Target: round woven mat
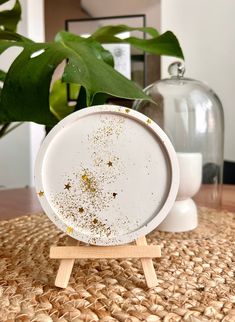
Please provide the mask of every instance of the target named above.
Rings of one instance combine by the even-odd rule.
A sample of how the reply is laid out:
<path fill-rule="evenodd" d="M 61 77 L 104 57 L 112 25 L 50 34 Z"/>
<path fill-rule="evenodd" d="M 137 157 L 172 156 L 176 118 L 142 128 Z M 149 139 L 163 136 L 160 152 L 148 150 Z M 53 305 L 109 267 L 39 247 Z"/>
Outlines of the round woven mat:
<path fill-rule="evenodd" d="M 235 282 L 234 278 L 235 266 L 234 260 L 235 254 L 235 215 L 227 212 L 217 212 L 207 209 L 200 209 L 200 225 L 195 231 L 188 233 L 176 234 L 153 232 L 148 236 L 148 243 L 162 245 L 162 259 L 154 260 L 159 282 L 157 287 L 150 289 L 146 287 L 140 260 L 129 259 L 119 260 L 82 260 L 76 261 L 69 286 L 65 291 L 53 286 L 59 262 L 48 258 L 49 249 L 52 244 L 64 244 L 67 238 L 42 214 L 26 216 L 8 221 L 0 221 L 0 321 L 41 321 L 46 322 L 55 321 L 66 322 L 93 321 L 110 322 L 115 321 L 128 322 L 145 321 L 149 322 L 160 321 L 188 321 L 192 322 L 205 321 L 235 321 Z"/>

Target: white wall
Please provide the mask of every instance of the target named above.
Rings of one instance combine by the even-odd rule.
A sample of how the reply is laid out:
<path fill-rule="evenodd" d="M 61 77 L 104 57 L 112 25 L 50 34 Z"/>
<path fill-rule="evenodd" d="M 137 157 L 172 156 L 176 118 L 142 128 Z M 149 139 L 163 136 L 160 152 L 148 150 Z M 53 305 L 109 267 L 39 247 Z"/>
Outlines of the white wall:
<path fill-rule="evenodd" d="M 98 17 L 122 15 L 146 14 L 147 25 L 154 27 L 158 29 L 160 28 L 160 0 L 82 0 L 81 3 L 82 7 L 93 17 Z"/>
<path fill-rule="evenodd" d="M 0 188 L 10 188 L 27 186 L 31 183 L 30 172 L 30 153 L 29 134 L 30 136 L 29 127 L 27 124 L 23 124 L 18 128 L 8 134 L 4 137 L 0 139 Z"/>
<path fill-rule="evenodd" d="M 235 161 L 235 105 L 234 101 L 235 83 L 235 65 L 234 61 L 235 53 L 235 0 L 180 0 L 163 0 L 161 7 L 161 31 L 172 30 L 178 37 L 182 46 L 185 56 L 186 71 L 186 76 L 207 82 L 212 89 L 217 93 L 223 103 L 225 114 L 225 159 Z M 166 78 L 168 63 L 176 59 L 162 58 L 162 76 Z"/>
<path fill-rule="evenodd" d="M 41 42 L 45 41 L 45 31 L 44 8 L 44 0 L 39 0 L 35 1 L 29 0 L 21 0 L 22 4 L 22 11 L 24 11 L 26 16 L 27 26 L 26 36 L 37 42 Z M 44 126 L 33 123 L 29 123 L 29 135 L 30 141 L 29 139 L 30 157 L 30 166 L 29 170 L 30 174 L 30 180 L 29 185 L 34 187 L 34 165 L 38 150 L 45 135 Z"/>
<path fill-rule="evenodd" d="M 26 123 L 21 126 L 0 140 L 0 188 L 12 188 L 28 186 L 32 186 L 34 183 L 33 177 L 34 167 L 34 161 L 39 147 L 44 134 L 44 130 L 42 126 L 31 123 Z M 29 0 L 20 0 L 22 7 L 22 20 L 19 24 L 18 28 L 18 32 L 36 41 L 44 41 L 44 0 L 39 0 L 35 1 Z M 15 48 L 12 48 L 0 56 L 0 68 L 6 71 L 15 57 L 16 57 L 19 50 Z M 1 8 L 10 9 L 15 1 L 11 1 Z"/>

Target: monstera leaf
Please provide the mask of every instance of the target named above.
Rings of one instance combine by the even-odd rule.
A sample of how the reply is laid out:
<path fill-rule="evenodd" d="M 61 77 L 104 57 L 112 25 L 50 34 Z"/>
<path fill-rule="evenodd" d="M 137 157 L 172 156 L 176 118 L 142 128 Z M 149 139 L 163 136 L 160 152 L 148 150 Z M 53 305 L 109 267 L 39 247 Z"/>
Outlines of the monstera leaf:
<path fill-rule="evenodd" d="M 55 92 L 59 87 L 65 96 L 65 88 L 61 83 L 57 83 L 57 87 L 52 88 L 50 100 L 51 79 L 56 68 L 61 62 L 66 62 L 61 81 L 67 84 L 75 84 L 81 89 L 77 92 L 78 100 L 74 110 L 91 105 L 95 102 L 102 101 L 104 95 L 132 99 L 149 99 L 138 86 L 113 69 L 113 59 L 111 54 L 103 48 L 99 41 L 116 42 L 121 40 L 115 36 L 121 32 L 134 29 L 126 26 L 115 26 L 102 28 L 87 39 L 65 32 L 58 33 L 54 42 L 46 43 L 34 43 L 28 39 L 15 33 L 0 31 L 0 54 L 8 48 L 14 46 L 22 47 L 22 51 L 12 64 L 6 76 L 0 99 L 0 122 L 21 121 L 31 121 L 49 126 L 55 125 L 59 119 L 73 111 L 62 96 L 58 99 Z M 179 57 L 183 57 L 181 49 L 177 40 L 173 34 L 168 32 L 160 36 L 154 28 L 136 29 L 149 33 L 151 39 L 140 39 L 132 37 L 122 40 L 151 53 L 171 55 Z"/>
<path fill-rule="evenodd" d="M 92 38 L 102 43 L 128 43 L 141 50 L 154 54 L 161 55 L 165 55 L 172 56 L 180 58 L 184 58 L 182 50 L 178 41 L 176 37 L 172 32 L 168 31 L 161 35 L 160 36 L 156 29 L 147 27 L 145 28 L 133 28 L 123 25 L 119 25 L 115 26 L 106 26 L 102 27 L 92 34 Z M 152 37 L 149 39 L 141 39 L 134 37 L 130 37 L 123 39 L 121 39 L 115 35 L 124 32 L 133 31 L 135 30 L 141 31 L 150 35 Z"/>
<path fill-rule="evenodd" d="M 4 71 L 0 70 L 0 82 L 3 82 L 5 80 L 6 74 Z"/>
<path fill-rule="evenodd" d="M 131 27 L 124 25 L 107 25 L 109 26 L 104 26 L 98 29 L 92 34 L 92 38 L 104 43 L 108 40 L 108 42 L 116 42 L 120 43 L 120 39 L 115 35 L 117 35 L 124 32 L 139 31 L 146 33 L 153 37 L 157 37 L 159 36 L 159 32 L 154 28 L 150 27 L 140 27 L 142 28 Z"/>
<path fill-rule="evenodd" d="M 52 76 L 56 67 L 63 61 L 69 59 L 64 71 L 62 80 L 67 83 L 71 83 L 78 84 L 86 89 L 86 105 L 91 106 L 94 96 L 98 93 L 107 93 L 113 96 L 135 99 L 136 98 L 145 99 L 148 97 L 136 85 L 114 70 L 107 62 L 112 63 L 107 51 L 105 51 L 99 43 L 91 39 L 87 40 L 83 38 L 64 32 L 57 34 L 56 42 L 43 44 L 15 42 L 15 45 L 19 45 L 24 48 L 21 53 L 15 60 L 11 66 L 7 74 L 1 95 L 0 106 L 0 119 L 5 122 L 12 121 L 32 121 L 50 126 L 54 125 L 59 120 L 51 113 L 49 103 L 49 92 Z"/>
<path fill-rule="evenodd" d="M 0 12 L 0 29 L 5 30 L 11 31 L 15 31 L 18 23 L 20 21 L 21 17 L 21 8 L 20 4 L 18 0 L 16 0 L 14 7 L 10 10 L 7 10 Z M 10 1 L 8 0 L 0 0 L 0 5 L 1 5 Z"/>
<path fill-rule="evenodd" d="M 0 30 L 5 32 L 7 35 L 7 31 L 15 32 L 17 25 L 21 18 L 21 8 L 20 4 L 18 0 L 16 0 L 15 4 L 11 10 L 5 10 L 0 12 Z M 2 123 L 0 119 L 0 137 L 4 136 L 7 132 L 9 132 L 10 123 Z M 1 84 L 5 79 L 5 72 L 0 70 L 0 96 L 2 89 Z M 0 0 L 0 6 L 6 3 L 10 0 Z M 0 52 L 1 54 L 1 50 L 0 48 Z"/>
<path fill-rule="evenodd" d="M 50 93 L 50 110 L 59 121 L 74 111 L 76 107 L 76 103 L 72 105 L 68 104 L 67 95 L 68 95 L 67 90 L 67 84 L 62 82 L 60 79 L 54 83 Z M 80 90 L 80 86 L 79 85 L 71 84 L 70 89 L 70 96 L 71 98 L 76 100 L 78 96 Z"/>

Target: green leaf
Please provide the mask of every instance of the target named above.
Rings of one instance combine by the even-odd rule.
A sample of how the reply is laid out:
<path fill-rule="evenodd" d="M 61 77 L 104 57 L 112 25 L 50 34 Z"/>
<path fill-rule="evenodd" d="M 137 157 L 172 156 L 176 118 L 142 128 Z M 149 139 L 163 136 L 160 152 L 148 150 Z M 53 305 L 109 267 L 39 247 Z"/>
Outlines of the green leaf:
<path fill-rule="evenodd" d="M 34 43 L 33 41 L 17 33 L 10 31 L 0 30 L 0 40 L 6 40 L 18 42 L 27 43 Z"/>
<path fill-rule="evenodd" d="M 10 126 L 12 124 L 10 123 L 2 123 L 4 124 L 0 124 L 0 137 L 1 139 L 4 135 L 5 137 L 5 134 Z"/>
<path fill-rule="evenodd" d="M 21 18 L 21 7 L 19 1 L 20 0 L 16 0 L 14 7 L 10 10 L 7 10 L 0 12 L 0 27 L 4 29 L 5 30 L 11 31 L 15 31 L 17 27 L 17 25 Z M 8 1 L 1 0 L 0 5 Z"/>
<path fill-rule="evenodd" d="M 0 70 L 0 81 L 3 82 L 5 80 L 6 74 L 4 71 Z"/>
<path fill-rule="evenodd" d="M 74 106 L 69 106 L 67 100 L 67 84 L 62 82 L 61 80 L 57 80 L 53 85 L 52 89 L 50 93 L 50 110 L 55 116 L 59 121 L 74 111 L 76 103 L 75 102 Z M 70 89 L 70 93 L 72 96 L 77 98 L 80 89 L 80 85 L 71 84 Z"/>
<path fill-rule="evenodd" d="M 85 88 L 86 96 L 86 105 L 90 107 L 96 94 L 99 93 L 106 93 L 118 97 L 133 99 L 150 99 L 135 84 L 117 72 L 106 62 L 110 62 L 109 56 L 102 46 L 92 39 L 86 39 L 62 31 L 57 37 L 55 43 L 35 44 L 37 43 L 23 43 L 24 49 L 15 60 L 8 71 L 4 84 L 0 100 L 0 122 L 17 121 L 31 121 L 51 126 L 57 123 L 61 114 L 52 109 L 53 114 L 50 109 L 49 98 L 49 90 L 52 76 L 56 67 L 63 61 L 69 59 L 64 71 L 63 78 L 64 83 L 70 83 L 79 85 Z M 39 55 L 34 57 L 36 51 Z M 23 42 L 20 42 L 21 47 Z"/>
<path fill-rule="evenodd" d="M 129 43 L 142 50 L 156 54 L 162 54 L 183 57 L 182 51 L 176 37 L 171 32 L 167 32 L 160 36 L 156 30 L 152 28 L 143 29 L 139 28 L 136 29 L 148 32 L 152 38 L 148 39 L 139 39 L 131 36 L 121 41 L 115 34 L 134 29 L 126 26 L 115 26 L 107 28 L 102 28 L 90 37 L 85 39 L 67 32 L 58 33 L 54 42 L 48 43 L 35 43 L 20 35 L 7 31 L 0 31 L 0 53 L 12 46 L 18 46 L 24 48 L 12 64 L 5 78 L 0 98 L 0 122 L 5 123 L 15 121 L 31 121 L 52 127 L 62 118 L 75 110 L 94 104 L 104 103 L 109 95 L 115 97 L 131 99 L 150 99 L 141 89 L 132 82 L 113 69 L 113 56 L 95 39 L 110 39 L 114 42 Z M 67 62 L 65 66 L 62 81 L 58 82 L 53 86 L 50 94 L 52 76 L 57 66 L 63 62 Z M 72 97 L 77 100 L 76 106 L 71 106 L 66 102 L 67 94 L 66 87 L 68 83 L 72 89 Z"/>
<path fill-rule="evenodd" d="M 95 32 L 93 33 L 91 37 L 102 43 L 105 43 L 109 37 L 112 37 L 116 35 L 124 32 L 135 31 L 139 31 L 144 32 L 148 34 L 153 37 L 157 37 L 159 36 L 159 32 L 154 28 L 150 27 L 134 28 L 124 25 L 118 25 L 114 26 L 110 25 L 112 26 L 105 26 L 100 28 Z"/>
<path fill-rule="evenodd" d="M 91 38 L 101 42 L 102 43 L 128 43 L 137 48 L 144 51 L 154 54 L 161 55 L 165 55 L 172 56 L 184 59 L 183 53 L 177 38 L 172 32 L 168 31 L 161 35 L 159 35 L 157 31 L 153 28 L 132 28 L 122 25 L 117 26 L 109 26 L 103 27 L 98 30 L 93 34 L 92 33 Z M 134 37 L 130 37 L 123 39 L 118 38 L 116 35 L 121 32 L 128 31 L 135 30 L 146 32 L 153 37 L 149 39 L 143 39 Z"/>
<path fill-rule="evenodd" d="M 106 63 L 113 67 L 114 66 L 114 62 L 112 54 L 107 50 L 103 48 L 101 44 L 95 40 L 91 38 L 84 38 L 77 35 L 72 34 L 72 33 L 62 31 L 56 34 L 55 41 L 60 43 L 64 43 L 64 40 L 80 44 L 84 44 L 89 47 L 89 51 L 94 55 L 95 55 L 97 59 L 102 60 Z"/>
<path fill-rule="evenodd" d="M 96 57 L 90 49 L 89 43 L 85 42 L 85 38 L 79 41 L 73 41 L 72 35 L 65 32 L 60 33 L 61 41 L 65 48 L 69 48 L 70 54 L 69 61 L 64 71 L 63 80 L 68 83 L 77 83 L 86 88 L 87 106 L 91 106 L 95 94 L 100 93 L 106 93 L 118 97 L 133 99 L 137 98 L 142 99 L 149 99 L 142 91 L 139 87 L 119 73 L 117 72 L 110 66 L 100 59 L 96 59 Z"/>
<path fill-rule="evenodd" d="M 79 94 L 81 87 L 80 85 L 74 84 L 70 84 L 69 89 L 69 93 L 71 100 L 77 100 L 77 98 Z"/>
<path fill-rule="evenodd" d="M 9 1 L 10 0 L 0 0 L 0 5 L 1 5 Z"/>
<path fill-rule="evenodd" d="M 49 99 L 49 90 L 52 76 L 55 69 L 66 57 L 66 56 L 55 43 L 53 47 L 49 45 L 32 44 L 26 48 L 24 48 L 23 52 L 18 56 L 11 66 L 6 77 L 0 99 L 0 121 L 31 121 L 43 124 L 52 125 L 56 124 L 58 121 L 56 117 L 50 112 Z M 45 52 L 35 58 L 31 58 L 31 56 L 34 52 L 43 48 Z"/>
<path fill-rule="evenodd" d="M 27 38 L 20 35 L 19 34 L 7 31 L 0 31 L 0 54 L 1 54 L 6 50 L 11 47 L 17 46 L 18 47 L 23 47 L 27 44 L 33 44 L 34 42 Z"/>
<path fill-rule="evenodd" d="M 140 39 L 133 37 L 128 38 L 127 41 L 130 45 L 131 44 L 137 48 L 150 53 L 159 55 L 163 55 L 172 56 L 180 58 L 184 58 L 182 50 L 177 39 L 173 33 L 169 31 L 166 32 L 157 38 L 147 39 Z"/>
<path fill-rule="evenodd" d="M 93 105 L 101 105 L 105 104 L 110 96 L 111 95 L 109 95 L 105 93 L 97 93 L 94 97 L 92 104 Z"/>
<path fill-rule="evenodd" d="M 81 109 L 87 107 L 86 96 L 86 91 L 84 87 L 81 87 L 77 101 L 76 107 L 75 110 L 76 111 Z M 108 98 L 111 96 L 105 93 L 97 93 L 94 97 L 92 103 L 93 107 L 95 105 L 102 105 L 106 103 Z"/>

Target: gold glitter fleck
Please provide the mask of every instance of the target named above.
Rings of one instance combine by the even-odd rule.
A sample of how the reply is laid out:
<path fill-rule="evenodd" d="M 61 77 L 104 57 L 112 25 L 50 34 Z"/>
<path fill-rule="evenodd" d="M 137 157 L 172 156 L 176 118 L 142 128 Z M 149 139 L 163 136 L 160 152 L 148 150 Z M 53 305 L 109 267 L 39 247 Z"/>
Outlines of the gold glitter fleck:
<path fill-rule="evenodd" d="M 127 113 L 131 112 L 130 111 L 130 109 L 126 108 L 125 111 Z"/>
<path fill-rule="evenodd" d="M 82 180 L 87 182 L 89 179 L 87 175 L 85 174 L 82 175 Z"/>
<path fill-rule="evenodd" d="M 97 192 L 97 184 L 95 178 L 94 178 L 90 175 L 88 174 L 86 170 L 85 171 L 85 172 L 81 177 L 82 180 L 84 185 L 85 191 L 91 192 L 93 193 Z"/>
<path fill-rule="evenodd" d="M 113 192 L 115 193 L 112 194 L 115 199 L 117 195 L 117 194 L 118 193 Z"/>
<path fill-rule="evenodd" d="M 64 189 L 66 190 L 70 190 L 71 186 L 70 183 L 68 183 L 64 185 Z"/>
<path fill-rule="evenodd" d="M 43 197 L 44 195 L 44 191 L 39 191 L 38 194 L 39 197 Z"/>
<path fill-rule="evenodd" d="M 82 207 L 79 208 L 79 213 L 83 213 L 84 212 L 84 208 Z"/>
<path fill-rule="evenodd" d="M 71 227 L 67 227 L 66 232 L 69 234 L 73 233 L 73 228 Z"/>
<path fill-rule="evenodd" d="M 146 124 L 151 124 L 152 120 L 148 118 L 146 122 L 148 123 Z"/>
<path fill-rule="evenodd" d="M 110 160 L 107 164 L 110 168 L 113 164 Z"/>
<path fill-rule="evenodd" d="M 93 224 L 97 224 L 98 222 L 99 221 L 95 218 L 93 221 Z"/>

